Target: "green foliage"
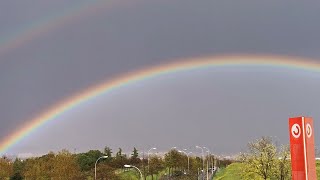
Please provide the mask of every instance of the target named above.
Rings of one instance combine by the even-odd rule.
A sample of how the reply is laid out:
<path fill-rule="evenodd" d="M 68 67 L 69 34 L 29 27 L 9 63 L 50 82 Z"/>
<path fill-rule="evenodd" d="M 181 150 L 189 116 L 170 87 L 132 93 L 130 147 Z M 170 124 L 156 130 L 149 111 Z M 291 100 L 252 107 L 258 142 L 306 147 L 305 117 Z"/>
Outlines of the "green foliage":
<path fill-rule="evenodd" d="M 317 179 L 320 179 L 320 162 L 318 159 L 316 162 L 316 169 Z"/>
<path fill-rule="evenodd" d="M 164 169 L 164 163 L 160 157 L 153 155 L 155 156 L 150 156 L 149 165 L 149 174 L 153 175 L 154 174 L 158 174 L 160 171 Z"/>
<path fill-rule="evenodd" d="M 56 155 L 52 162 L 53 167 L 52 168 L 52 172 L 51 177 L 52 179 L 69 180 L 73 180 L 79 179 L 80 169 L 79 165 L 77 163 L 75 156 L 73 156 L 70 152 L 66 150 L 62 150 Z"/>
<path fill-rule="evenodd" d="M 23 178 L 21 174 L 16 172 L 10 177 L 10 180 L 23 180 Z"/>
<path fill-rule="evenodd" d="M 102 179 L 115 180 L 119 180 L 121 179 L 119 175 L 116 174 L 116 169 L 111 167 L 105 163 L 100 163 L 97 167 L 97 179 Z M 92 169 L 91 174 L 94 174 L 94 169 Z"/>
<path fill-rule="evenodd" d="M 130 160 L 130 164 L 133 165 L 138 166 L 141 162 L 141 161 L 138 156 L 139 156 L 138 151 L 134 146 L 134 150 L 132 152 Z"/>
<path fill-rule="evenodd" d="M 22 175 L 25 163 L 24 165 L 24 163 L 21 159 L 17 158 L 16 158 L 13 164 L 13 175 L 9 178 L 12 180 L 21 180 L 23 179 Z"/>
<path fill-rule="evenodd" d="M 291 164 L 289 159 L 290 157 L 290 147 L 288 146 L 282 146 L 280 150 L 278 158 L 276 160 L 276 166 L 274 174 L 274 176 L 276 179 L 283 180 L 291 179 Z"/>
<path fill-rule="evenodd" d="M 277 146 L 273 143 L 272 138 L 268 137 L 263 137 L 253 142 L 248 143 L 248 153 L 244 153 L 240 155 L 240 160 L 243 164 L 242 171 L 241 175 L 242 179 L 277 179 L 282 180 L 291 179 L 291 164 L 289 159 L 290 157 L 290 150 L 289 146 L 283 146 L 279 149 L 277 149 Z"/>
<path fill-rule="evenodd" d="M 138 150 L 134 147 L 133 153 L 131 155 L 132 158 L 138 158 L 139 154 L 138 155 Z"/>
<path fill-rule="evenodd" d="M 2 157 L 1 159 L 0 157 L 0 179 L 6 179 L 10 178 L 11 174 L 12 176 L 13 170 L 13 166 L 11 162 L 6 157 Z"/>
<path fill-rule="evenodd" d="M 125 154 L 122 154 L 122 150 L 120 147 L 119 150 L 116 154 L 116 156 L 113 160 L 112 163 L 112 167 L 115 168 L 123 168 L 125 164 L 128 164 L 128 160 Z"/>
<path fill-rule="evenodd" d="M 259 176 L 263 179 L 265 179 L 265 180 L 274 176 L 276 172 L 277 162 L 277 151 L 276 147 L 273 143 L 271 138 L 267 137 L 262 137 L 262 138 L 248 144 L 248 146 L 249 152 L 241 155 L 241 160 L 244 164 L 242 177 L 245 179 L 250 179 L 251 174 L 255 174 Z"/>
<path fill-rule="evenodd" d="M 27 179 L 94 179 L 94 164 L 99 157 L 112 154 L 111 149 L 106 146 L 103 153 L 98 150 L 91 150 L 85 153 L 73 154 L 66 150 L 62 150 L 56 154 L 51 152 L 40 157 L 34 158 L 29 158 L 24 161 L 17 159 L 13 161 L 6 158 L 0 158 L 0 179 L 10 179 L 14 180 Z M 190 157 L 190 172 L 185 174 L 187 167 L 187 156 L 175 150 L 172 150 L 165 154 L 164 159 L 157 156 L 149 156 L 149 167 L 148 165 L 148 159 L 144 159 L 140 160 L 137 148 L 133 149 L 131 158 L 129 160 L 123 153 L 121 147 L 114 158 L 110 161 L 104 159 L 100 159 L 97 165 L 97 175 L 98 179 L 124 180 L 134 180 L 139 178 L 139 173 L 133 169 L 124 169 L 123 164 L 131 164 L 136 166 L 142 171 L 143 175 L 147 180 L 160 179 L 177 179 L 182 180 L 197 179 L 198 170 L 202 168 L 202 159 L 199 157 Z M 227 166 L 216 174 L 215 179 L 273 179 L 278 179 L 283 180 L 290 179 L 291 173 L 291 165 L 288 159 L 290 155 L 288 146 L 283 146 L 279 151 L 270 139 L 263 136 L 263 138 L 248 144 L 249 151 L 241 156 L 241 162 L 235 163 L 228 165 L 232 162 L 227 160 L 216 159 L 216 165 L 222 167 Z M 320 175 L 320 162 L 316 161 L 318 178 Z M 264 171 L 267 176 L 263 176 Z"/>
<path fill-rule="evenodd" d="M 107 146 L 105 146 L 104 151 L 104 155 L 108 156 L 107 160 L 110 161 L 112 158 L 112 149 Z"/>
<path fill-rule="evenodd" d="M 18 158 L 16 158 L 13 164 L 13 167 L 14 173 L 21 173 L 23 171 L 24 165 L 23 160 L 22 160 Z"/>
<path fill-rule="evenodd" d="M 183 163 L 184 159 L 184 155 L 176 150 L 174 149 L 171 150 L 167 153 L 165 155 L 165 163 L 166 167 L 172 168 L 176 168 L 181 166 Z"/>
<path fill-rule="evenodd" d="M 122 156 L 122 149 L 120 147 L 118 151 L 116 154 L 116 158 L 121 158 Z"/>
<path fill-rule="evenodd" d="M 56 155 L 52 153 L 50 153 L 39 158 L 38 158 L 27 159 L 25 162 L 25 166 L 24 170 L 23 175 L 26 179 L 55 179 L 68 180 L 79 179 L 80 171 L 79 165 L 77 163 L 75 156 L 70 153 L 70 152 L 66 150 L 63 150 Z"/>
<path fill-rule="evenodd" d="M 94 168 L 94 166 L 96 161 L 99 157 L 103 156 L 103 153 L 98 150 L 91 150 L 85 153 L 81 153 L 77 155 L 77 161 L 80 167 L 81 171 L 89 171 Z M 101 161 L 103 161 L 102 159 Z"/>

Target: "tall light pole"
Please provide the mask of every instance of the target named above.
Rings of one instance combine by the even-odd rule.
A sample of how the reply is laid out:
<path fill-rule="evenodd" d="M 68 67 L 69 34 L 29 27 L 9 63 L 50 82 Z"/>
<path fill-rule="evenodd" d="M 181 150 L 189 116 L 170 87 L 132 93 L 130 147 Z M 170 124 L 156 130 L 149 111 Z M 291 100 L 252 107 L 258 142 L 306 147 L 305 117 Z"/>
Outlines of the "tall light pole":
<path fill-rule="evenodd" d="M 204 152 L 202 147 L 198 146 L 196 146 L 196 148 L 200 148 L 202 151 L 202 159 L 203 163 L 202 170 L 204 169 Z"/>
<path fill-rule="evenodd" d="M 109 157 L 107 156 L 102 156 L 98 158 L 95 163 L 95 180 L 96 180 L 96 175 L 97 177 L 96 170 L 96 166 L 98 161 L 103 158 L 104 159 Z"/>
<path fill-rule="evenodd" d="M 203 163 L 202 168 L 202 179 L 205 177 L 203 176 L 204 170 L 204 155 L 203 148 L 199 146 L 196 146 L 196 148 L 200 148 L 202 151 L 202 163 L 203 161 L 202 165 Z"/>
<path fill-rule="evenodd" d="M 207 176 L 207 180 L 209 180 L 208 174 L 209 168 L 208 170 L 209 166 L 209 158 L 210 150 L 206 147 L 202 147 L 207 150 L 207 173 L 206 171 Z"/>
<path fill-rule="evenodd" d="M 183 150 L 187 150 L 185 149 L 180 151 L 178 151 L 182 153 L 182 152 L 186 154 L 188 159 L 188 174 L 189 172 L 189 168 L 190 170 L 189 165 L 189 156 L 192 152 L 187 153 L 187 152 Z"/>
<path fill-rule="evenodd" d="M 139 171 L 140 175 L 140 179 L 142 180 L 143 178 L 142 173 L 139 168 L 135 167 L 137 166 L 129 165 L 124 165 L 124 167 L 129 168 L 134 168 Z"/>
<path fill-rule="evenodd" d="M 150 148 L 147 153 L 148 159 L 148 173 L 150 168 L 149 165 L 149 160 L 150 162 L 149 158 L 150 160 L 149 156 L 149 152 L 152 150 L 156 150 L 158 148 L 152 147 L 154 148 Z"/>

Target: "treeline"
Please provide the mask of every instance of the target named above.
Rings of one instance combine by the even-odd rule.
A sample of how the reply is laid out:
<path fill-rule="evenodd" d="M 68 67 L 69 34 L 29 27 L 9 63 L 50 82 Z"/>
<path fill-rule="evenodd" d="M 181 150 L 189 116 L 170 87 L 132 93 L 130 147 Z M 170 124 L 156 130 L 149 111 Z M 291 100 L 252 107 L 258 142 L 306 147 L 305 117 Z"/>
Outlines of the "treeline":
<path fill-rule="evenodd" d="M 129 157 L 123 153 L 120 147 L 114 155 L 110 147 L 105 147 L 103 153 L 99 150 L 91 150 L 85 153 L 73 154 L 66 150 L 63 150 L 57 153 L 51 152 L 40 157 L 30 158 L 24 160 L 18 159 L 13 160 L 5 157 L 0 158 L 0 179 L 9 179 L 13 180 L 30 179 L 57 179 L 61 180 L 86 179 L 94 179 L 95 173 L 95 165 L 97 162 L 96 174 L 98 179 L 119 180 L 128 179 L 128 176 L 124 176 L 129 172 L 133 179 L 138 179 L 140 176 L 139 172 L 124 167 L 125 164 L 135 166 L 139 168 L 145 179 L 148 175 L 152 179 L 168 179 L 169 176 L 172 179 L 197 179 L 199 173 L 203 167 L 203 164 L 211 164 L 208 162 L 214 162 L 220 166 L 225 166 L 231 163 L 231 161 L 215 159 L 213 155 L 205 157 L 203 163 L 202 157 L 192 156 L 188 156 L 184 153 L 180 152 L 175 149 L 171 150 L 162 156 L 158 156 L 157 154 L 139 154 L 138 150 L 135 147 Z"/>

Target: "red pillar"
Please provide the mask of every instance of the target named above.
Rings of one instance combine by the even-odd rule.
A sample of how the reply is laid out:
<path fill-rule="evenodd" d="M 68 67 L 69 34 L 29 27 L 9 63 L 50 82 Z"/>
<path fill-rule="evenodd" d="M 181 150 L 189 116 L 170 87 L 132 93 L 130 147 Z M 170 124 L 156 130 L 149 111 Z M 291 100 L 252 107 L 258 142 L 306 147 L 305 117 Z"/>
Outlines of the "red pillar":
<path fill-rule="evenodd" d="M 315 153 L 314 140 L 314 133 L 313 122 L 312 118 L 306 117 L 296 117 L 294 118 L 289 118 L 290 145 L 291 154 L 292 174 L 292 180 L 317 180 L 316 173 Z"/>

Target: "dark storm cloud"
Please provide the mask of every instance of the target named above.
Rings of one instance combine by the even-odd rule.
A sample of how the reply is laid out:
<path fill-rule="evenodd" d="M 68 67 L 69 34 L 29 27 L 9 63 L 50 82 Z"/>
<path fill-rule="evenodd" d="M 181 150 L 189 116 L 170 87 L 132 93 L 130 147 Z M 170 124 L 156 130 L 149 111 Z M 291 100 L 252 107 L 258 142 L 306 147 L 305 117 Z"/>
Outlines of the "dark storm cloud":
<path fill-rule="evenodd" d="M 120 74 L 147 66 L 163 63 L 176 58 L 236 53 L 255 54 L 269 54 L 292 55 L 319 58 L 320 26 L 317 19 L 320 15 L 320 2 L 278 1 L 209 1 L 173 0 L 150 1 L 136 1 L 128 5 L 124 4 L 105 12 L 101 11 L 94 14 L 89 14 L 40 36 L 19 47 L 1 55 L 0 68 L 0 109 L 1 115 L 0 138 L 10 133 L 20 125 L 57 102 L 83 89 Z M 62 1 L 46 2 L 33 0 L 26 2 L 11 1 L 1 2 L 0 11 L 0 39 L 8 37 L 34 22 L 45 17 L 60 13 L 76 5 L 77 1 Z M 191 122 L 186 128 L 195 127 Z M 221 112 L 230 110 L 226 106 Z M 263 97 L 266 101 L 271 97 Z M 252 127 L 260 125 L 253 123 Z M 259 115 L 266 113 L 262 110 Z M 254 93 L 255 97 L 261 95 Z M 291 102 L 286 102 L 289 107 Z M 159 101 L 160 97 L 154 100 Z"/>

